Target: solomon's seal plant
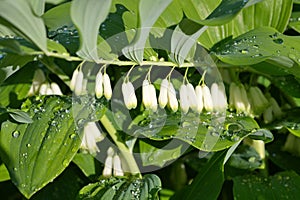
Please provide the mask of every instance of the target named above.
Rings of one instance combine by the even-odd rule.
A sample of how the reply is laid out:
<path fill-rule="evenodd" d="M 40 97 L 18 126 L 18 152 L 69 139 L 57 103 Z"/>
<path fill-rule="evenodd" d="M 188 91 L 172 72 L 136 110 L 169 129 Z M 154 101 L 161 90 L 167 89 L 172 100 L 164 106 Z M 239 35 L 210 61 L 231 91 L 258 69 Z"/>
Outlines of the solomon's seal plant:
<path fill-rule="evenodd" d="M 0 6 L 0 183 L 1 199 L 159 199 L 165 200 L 170 199 L 300 199 L 300 182 L 299 171 L 300 141 L 300 77 L 299 0 L 150 0 L 26 0 L 2 0 Z"/>

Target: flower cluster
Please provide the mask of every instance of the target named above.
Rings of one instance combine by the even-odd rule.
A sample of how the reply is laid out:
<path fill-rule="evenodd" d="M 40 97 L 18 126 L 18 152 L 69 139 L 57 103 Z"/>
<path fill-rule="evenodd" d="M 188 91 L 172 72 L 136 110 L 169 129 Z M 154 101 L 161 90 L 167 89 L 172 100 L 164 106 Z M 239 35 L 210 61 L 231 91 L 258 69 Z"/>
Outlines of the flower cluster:
<path fill-rule="evenodd" d="M 110 79 L 107 73 L 106 72 L 102 73 L 102 67 L 98 72 L 96 76 L 95 83 L 95 94 L 97 98 L 101 98 L 104 95 L 107 100 L 110 100 L 112 95 L 112 89 Z M 81 68 L 82 67 L 78 67 L 73 73 L 72 78 L 70 84 L 70 88 L 77 96 L 86 94 L 87 92 L 87 86 L 88 80 L 85 76 Z"/>
<path fill-rule="evenodd" d="M 124 176 L 124 173 L 121 165 L 121 161 L 120 156 L 116 153 L 112 147 L 109 147 L 107 151 L 107 157 L 105 161 L 105 164 L 102 175 L 105 177 L 109 177 L 113 175 L 112 174 L 115 176 Z"/>
<path fill-rule="evenodd" d="M 96 122 L 88 122 L 84 127 L 83 131 L 83 135 L 81 145 L 81 149 L 88 151 L 90 154 L 94 154 L 100 151 L 96 143 L 101 141 L 105 138 L 105 134 L 101 133 L 100 129 L 97 124 Z"/>
<path fill-rule="evenodd" d="M 258 117 L 262 114 L 265 123 L 268 123 L 281 116 L 282 116 L 282 111 L 277 102 L 274 98 L 269 95 L 269 94 L 265 96 L 260 89 L 256 86 L 250 86 L 247 91 L 243 84 L 237 84 L 233 82 L 230 84 L 229 99 L 229 105 L 230 109 L 234 110 L 235 109 L 237 113 L 243 113 L 254 117 Z"/>
<path fill-rule="evenodd" d="M 213 83 L 210 89 L 202 79 L 202 84 L 195 87 L 190 83 L 186 79 L 179 89 L 179 97 L 180 107 L 181 111 L 185 114 L 190 110 L 191 110 L 200 114 L 204 108 L 207 112 L 216 111 L 225 111 L 227 108 L 227 99 L 225 91 L 224 85 L 220 83 Z M 156 112 L 158 108 L 158 106 L 163 109 L 167 106 L 175 113 L 178 109 L 178 101 L 176 95 L 176 91 L 170 79 L 167 78 L 163 79 L 160 85 L 160 90 L 159 95 L 157 100 L 156 91 L 154 85 L 150 81 L 149 75 L 147 75 L 142 85 L 142 101 L 145 108 Z M 122 85 L 122 92 L 125 105 L 128 109 L 136 108 L 137 104 L 136 96 L 134 92 L 134 88 L 131 82 L 126 78 Z"/>
<path fill-rule="evenodd" d="M 28 93 L 28 96 L 38 95 L 63 95 L 60 88 L 57 83 L 54 82 L 50 83 L 46 81 L 46 78 L 43 71 L 41 69 L 37 69 L 34 74 L 32 82 L 32 84 Z"/>

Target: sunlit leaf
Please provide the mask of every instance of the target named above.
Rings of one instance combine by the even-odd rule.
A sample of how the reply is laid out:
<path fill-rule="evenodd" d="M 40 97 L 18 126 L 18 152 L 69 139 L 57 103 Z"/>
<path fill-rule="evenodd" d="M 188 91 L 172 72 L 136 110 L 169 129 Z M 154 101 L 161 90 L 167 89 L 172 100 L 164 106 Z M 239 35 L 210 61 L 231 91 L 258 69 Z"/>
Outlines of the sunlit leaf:
<path fill-rule="evenodd" d="M 140 0 L 139 5 L 139 29 L 137 29 L 137 32 L 133 41 L 130 45 L 126 47 L 122 50 L 124 55 L 129 59 L 141 63 L 143 60 L 144 46 L 145 48 L 146 41 L 149 35 L 150 29 L 156 21 L 160 15 L 167 7 L 171 2 L 171 0 L 154 0 L 150 1 L 146 0 Z"/>
<path fill-rule="evenodd" d="M 3 163 L 1 163 L 0 166 L 0 182 L 10 180 L 10 178 L 9 173 L 7 169 Z"/>
<path fill-rule="evenodd" d="M 45 6 L 45 0 L 28 0 L 28 1 L 30 4 L 34 12 L 37 16 L 41 16 L 44 12 Z"/>
<path fill-rule="evenodd" d="M 27 124 L 20 124 L 9 121 L 2 122 L 0 140 L 1 152 L 1 157 L 7 167 L 13 182 L 24 195 L 28 198 L 42 188 L 60 174 L 68 165 L 79 148 L 81 141 L 79 136 L 75 132 L 74 122 L 72 116 L 72 105 L 70 99 L 57 97 L 37 97 L 36 99 L 32 99 L 24 103 L 23 109 L 29 109 L 29 116 L 33 119 L 33 123 Z"/>
<path fill-rule="evenodd" d="M 0 13 L 0 17 L 10 23 L 11 27 L 12 26 L 24 36 L 25 36 L 30 40 L 38 47 L 43 51 L 47 53 L 46 42 L 46 32 L 43 21 L 42 19 L 38 17 L 33 13 L 28 1 L 18 0 L 11 1 L 9 0 L 4 0 L 2 1 L 1 2 Z M 17 15 L 14 13 L 18 13 Z"/>
<path fill-rule="evenodd" d="M 44 20 L 45 24 L 49 29 L 51 31 L 53 31 L 63 26 L 71 26 L 73 23 L 71 19 L 70 12 L 71 2 L 69 2 L 55 7 L 49 10 L 41 16 Z"/>
<path fill-rule="evenodd" d="M 111 4 L 111 0 L 86 0 L 88 1 L 74 0 L 71 5 L 71 17 L 73 22 L 77 27 L 80 34 L 80 48 L 77 53 L 81 57 L 88 60 L 93 61 L 97 61 L 99 58 L 97 52 L 97 41 L 99 29 L 100 24 L 104 21 L 108 14 L 110 9 Z"/>
<path fill-rule="evenodd" d="M 25 112 L 20 110 L 13 109 L 9 109 L 8 111 L 10 116 L 17 122 L 22 123 L 32 123 L 33 121 L 28 114 L 28 113 Z"/>
<path fill-rule="evenodd" d="M 81 169 L 85 176 L 89 177 L 94 176 L 98 174 L 101 174 L 102 171 L 100 170 L 102 169 L 101 164 L 99 161 L 97 161 L 95 157 L 89 154 L 85 153 L 77 153 L 73 159 L 72 162 L 73 162 Z"/>
<path fill-rule="evenodd" d="M 256 4 L 243 9 L 231 22 L 219 26 L 209 27 L 206 32 L 203 33 L 199 39 L 199 42 L 205 47 L 209 49 L 215 44 L 220 41 L 230 36 L 236 37 L 253 29 L 260 27 L 267 26 L 272 27 L 276 29 L 280 32 L 282 32 L 286 29 L 292 9 L 293 4 L 291 0 L 265 0 Z M 205 6 L 201 8 L 201 13 L 205 14 L 212 8 Z"/>

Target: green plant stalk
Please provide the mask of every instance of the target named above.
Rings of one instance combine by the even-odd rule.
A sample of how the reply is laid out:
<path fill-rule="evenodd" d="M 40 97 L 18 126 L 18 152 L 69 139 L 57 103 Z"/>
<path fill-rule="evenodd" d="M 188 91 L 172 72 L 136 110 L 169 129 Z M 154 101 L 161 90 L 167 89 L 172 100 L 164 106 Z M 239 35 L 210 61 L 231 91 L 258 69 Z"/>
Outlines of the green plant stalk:
<path fill-rule="evenodd" d="M 113 140 L 118 147 L 122 155 L 126 162 L 128 169 L 129 172 L 133 175 L 138 175 L 141 179 L 141 173 L 135 159 L 129 149 L 123 142 L 119 141 L 117 136 L 118 132 L 117 131 L 106 115 L 103 115 L 101 119 L 100 120 L 103 125 L 107 131 L 110 135 Z"/>

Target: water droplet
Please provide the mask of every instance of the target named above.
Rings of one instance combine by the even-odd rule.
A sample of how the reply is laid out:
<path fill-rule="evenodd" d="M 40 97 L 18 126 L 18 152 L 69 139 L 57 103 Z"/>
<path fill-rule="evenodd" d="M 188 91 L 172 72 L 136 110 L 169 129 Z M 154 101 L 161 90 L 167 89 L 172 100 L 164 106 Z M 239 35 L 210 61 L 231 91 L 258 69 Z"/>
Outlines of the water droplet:
<path fill-rule="evenodd" d="M 154 158 L 153 156 L 149 156 L 148 159 L 149 162 L 151 162 L 155 159 Z"/>
<path fill-rule="evenodd" d="M 14 166 L 13 171 L 17 171 L 19 170 L 15 167 Z"/>
<path fill-rule="evenodd" d="M 254 48 L 258 49 L 259 47 L 259 45 L 253 45 L 253 49 Z"/>
<path fill-rule="evenodd" d="M 278 39 L 274 39 L 273 42 L 275 42 L 277 44 L 283 44 L 284 40 L 283 42 L 283 39 L 279 38 Z"/>
<path fill-rule="evenodd" d="M 71 139 L 75 139 L 77 135 L 74 133 L 70 135 L 69 138 Z"/>
<path fill-rule="evenodd" d="M 70 162 L 66 159 L 62 161 L 64 162 L 62 163 L 64 167 L 67 167 L 69 163 Z"/>
<path fill-rule="evenodd" d="M 240 53 L 245 54 L 249 53 L 249 50 L 247 49 L 243 49 L 239 51 Z"/>
<path fill-rule="evenodd" d="M 18 138 L 20 136 L 20 132 L 16 130 L 16 131 L 13 132 L 12 135 L 14 138 Z"/>
<path fill-rule="evenodd" d="M 25 147 L 30 148 L 31 146 L 31 144 L 29 143 L 25 145 L 27 146 Z"/>
<path fill-rule="evenodd" d="M 253 157 L 251 157 L 247 160 L 251 163 L 254 163 L 256 160 L 256 158 L 252 156 Z"/>
<path fill-rule="evenodd" d="M 236 142 L 240 140 L 240 137 L 238 135 L 234 135 L 230 137 L 230 139 L 231 141 Z"/>

